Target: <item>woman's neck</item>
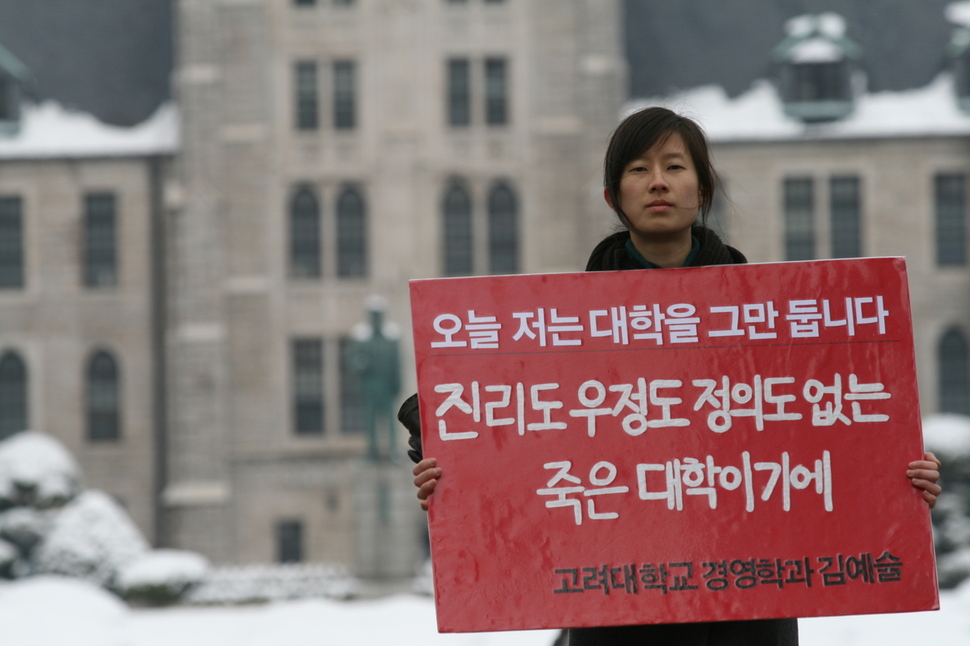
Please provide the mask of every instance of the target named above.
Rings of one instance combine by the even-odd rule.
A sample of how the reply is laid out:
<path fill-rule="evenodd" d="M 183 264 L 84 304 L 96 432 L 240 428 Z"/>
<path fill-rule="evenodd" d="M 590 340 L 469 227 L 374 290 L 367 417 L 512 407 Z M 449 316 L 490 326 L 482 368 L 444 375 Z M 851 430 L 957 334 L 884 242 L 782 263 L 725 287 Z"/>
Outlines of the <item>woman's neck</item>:
<path fill-rule="evenodd" d="M 691 231 L 688 229 L 683 232 L 678 232 L 677 236 L 669 238 L 658 238 L 653 236 L 645 239 L 631 230 L 631 242 L 644 259 L 662 268 L 683 267 L 685 262 L 691 251 L 692 247 Z"/>

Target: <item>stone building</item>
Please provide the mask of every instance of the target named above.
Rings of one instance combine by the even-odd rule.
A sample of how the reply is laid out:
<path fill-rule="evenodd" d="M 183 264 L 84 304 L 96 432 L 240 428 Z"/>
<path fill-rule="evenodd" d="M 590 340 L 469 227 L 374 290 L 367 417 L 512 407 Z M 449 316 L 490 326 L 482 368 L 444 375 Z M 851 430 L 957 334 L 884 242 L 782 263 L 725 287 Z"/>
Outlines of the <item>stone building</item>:
<path fill-rule="evenodd" d="M 732 99 L 719 89 L 703 87 L 636 104 L 663 103 L 695 116 L 706 128 L 726 190 L 715 222 L 755 262 L 874 256 L 905 256 L 910 283 L 922 415 L 944 412 L 970 413 L 970 273 L 967 269 L 967 177 L 970 170 L 970 114 L 966 110 L 966 43 L 970 41 L 970 17 L 952 14 L 952 44 L 940 43 L 940 56 L 949 52 L 948 64 L 927 86 L 898 92 L 869 92 L 860 56 L 864 53 L 852 39 L 854 26 L 834 13 L 810 14 L 792 18 L 774 51 L 775 82 L 758 81 L 746 92 Z"/>
<path fill-rule="evenodd" d="M 581 0 L 443 2 L 439 0 L 277 0 L 261 2 L 179 2 L 174 90 L 182 115 L 182 144 L 177 163 L 179 209 L 171 224 L 167 408 L 166 542 L 198 550 L 220 561 L 263 561 L 284 558 L 353 562 L 367 532 L 355 530 L 355 516 L 372 504 L 361 498 L 363 438 L 358 393 L 343 352 L 352 327 L 365 317 L 364 300 L 375 293 L 387 299 L 387 317 L 408 331 L 407 280 L 425 276 L 574 270 L 605 222 L 597 185 L 602 148 L 622 101 L 624 73 L 617 3 Z M 423 522 L 414 502 L 408 467 L 401 465 L 383 508 L 410 536 L 392 539 L 401 547 L 418 542 Z M 404 362 L 406 389 L 415 388 L 410 357 Z"/>
<path fill-rule="evenodd" d="M 715 223 L 755 261 L 864 255 L 907 255 L 914 306 L 923 412 L 970 411 L 970 305 L 966 251 L 967 101 L 967 39 L 958 25 L 945 24 L 942 0 L 889 12 L 855 0 L 756 0 L 741 7 L 696 0 L 143 0 L 109 0 L 79 13 L 74 0 L 53 0 L 62 31 L 41 40 L 9 25 L 45 9 L 28 3 L 0 5 L 0 101 L 0 437 L 28 426 L 54 433 L 75 452 L 90 482 L 123 500 L 142 530 L 162 544 L 198 550 L 218 562 L 314 560 L 353 563 L 361 573 L 408 573 L 419 556 L 422 525 L 405 464 L 379 477 L 368 466 L 358 387 L 343 351 L 370 295 L 385 297 L 387 318 L 402 327 L 405 396 L 414 389 L 408 330 L 407 280 L 436 276 L 580 270 L 591 245 L 614 224 L 601 198 L 601 157 L 628 92 L 694 114 L 708 130 L 727 189 Z M 145 97 L 165 97 L 168 85 L 138 86 L 139 107 L 123 93 L 45 90 L 49 66 L 38 42 L 66 43 L 102 18 L 105 42 L 137 41 L 137 57 L 85 45 L 57 65 L 93 58 L 60 85 L 108 79 L 112 60 L 152 60 L 152 79 L 171 67 L 171 103 L 142 125 Z M 51 95 L 127 128 L 98 130 L 97 144 L 53 145 L 30 134 L 56 107 L 42 102 L 15 104 L 18 96 L 39 100 Z M 126 11 L 172 22 L 171 62 L 155 39 L 116 30 Z M 920 34 L 921 48 L 883 50 L 884 33 Z M 810 5 L 815 27 L 788 35 L 782 25 Z M 833 33 L 833 18 L 816 19 L 830 9 L 847 17 Z M 65 112 L 81 133 L 95 126 Z M 382 552 L 374 537 L 401 549 Z"/>

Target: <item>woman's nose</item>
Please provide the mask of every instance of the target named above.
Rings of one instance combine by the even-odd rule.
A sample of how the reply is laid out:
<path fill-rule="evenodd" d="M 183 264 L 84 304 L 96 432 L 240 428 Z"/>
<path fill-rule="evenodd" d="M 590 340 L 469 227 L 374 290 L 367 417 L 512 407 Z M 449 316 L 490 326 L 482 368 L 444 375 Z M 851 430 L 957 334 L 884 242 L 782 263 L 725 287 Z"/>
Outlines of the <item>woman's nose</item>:
<path fill-rule="evenodd" d="M 649 190 L 652 192 L 665 191 L 669 190 L 669 186 L 663 174 L 660 171 L 653 173 L 650 179 Z"/>

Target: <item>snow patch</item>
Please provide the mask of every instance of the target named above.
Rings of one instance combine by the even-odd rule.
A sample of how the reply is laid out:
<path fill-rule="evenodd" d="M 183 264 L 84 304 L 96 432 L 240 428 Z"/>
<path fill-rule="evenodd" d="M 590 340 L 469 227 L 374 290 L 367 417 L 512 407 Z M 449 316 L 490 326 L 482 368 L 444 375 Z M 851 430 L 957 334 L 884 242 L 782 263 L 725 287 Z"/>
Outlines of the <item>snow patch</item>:
<path fill-rule="evenodd" d="M 664 106 L 694 119 L 703 127 L 712 143 L 725 143 L 743 141 L 767 141 L 934 136 L 970 136 L 970 116 L 960 111 L 955 98 L 952 75 L 945 71 L 923 88 L 903 91 L 860 94 L 851 115 L 839 121 L 819 124 L 807 124 L 784 114 L 783 104 L 774 85 L 766 79 L 756 81 L 750 90 L 732 99 L 720 86 L 712 85 L 698 87 L 662 97 L 632 99 L 625 108 L 623 116 L 645 107 Z"/>
<path fill-rule="evenodd" d="M 815 63 L 834 62 L 841 61 L 845 56 L 841 48 L 828 39 L 816 37 L 817 38 L 810 38 L 793 47 L 789 55 L 789 61 L 796 63 Z"/>
<path fill-rule="evenodd" d="M 9 137 L 0 137 L 0 159 L 19 159 L 107 156 L 134 156 L 172 154 L 177 150 L 179 142 L 178 111 L 173 103 L 163 104 L 143 123 L 130 127 L 120 127 L 104 124 L 88 113 L 72 111 L 53 101 L 46 101 L 39 104 L 25 104 L 21 111 L 21 123 L 19 133 Z"/>
<path fill-rule="evenodd" d="M 800 38 L 807 38 L 814 33 L 818 33 L 833 39 L 839 39 L 844 37 L 847 29 L 845 19 L 840 15 L 833 12 L 826 12 L 821 14 L 805 14 L 791 18 L 785 24 L 786 33 L 791 37 Z"/>
<path fill-rule="evenodd" d="M 127 609 L 108 593 L 80 582 L 39 577 L 10 584 L 0 583 L 0 626 L 4 627 L 0 639 L 5 646 L 48 646 L 65 643 L 74 646 L 261 646 L 272 643 L 290 646 L 339 646 L 385 644 L 400 646 L 551 646 L 558 630 L 440 634 L 436 632 L 434 602 L 428 597 L 403 596 L 347 602 L 320 599 L 273 603 L 261 606 L 203 608 Z M 907 646 L 926 641 L 931 634 L 934 646 L 967 646 L 970 633 L 970 582 L 954 590 L 942 592 L 940 611 L 799 619 L 801 643 L 829 646 Z"/>
<path fill-rule="evenodd" d="M 954 2 L 948 5 L 945 10 L 945 16 L 948 21 L 957 25 L 970 28 L 970 1 L 961 1 L 959 2 Z"/>
<path fill-rule="evenodd" d="M 190 585 L 200 582 L 209 570 L 209 561 L 198 553 L 169 549 L 160 549 L 144 554 L 119 570 L 116 585 L 122 590 L 142 587 L 163 586 L 179 592 Z"/>
<path fill-rule="evenodd" d="M 227 566 L 211 569 L 200 584 L 188 590 L 183 600 L 191 604 L 235 604 L 317 597 L 350 598 L 358 594 L 358 583 L 343 566 L 334 564 L 310 563 L 294 563 L 294 564 Z"/>
<path fill-rule="evenodd" d="M 124 603 L 114 595 L 83 581 L 57 577 L 37 577 L 21 580 L 14 584 L 0 584 L 0 623 L 3 643 L 18 646 L 49 646 L 57 644 L 70 644 L 76 646 L 120 646 L 134 643 L 125 636 L 125 621 L 130 613 Z"/>
<path fill-rule="evenodd" d="M 57 501 L 67 502 L 80 491 L 80 470 L 69 453 L 58 440 L 46 434 L 32 431 L 23 431 L 0 442 L 0 498 L 13 500 L 27 489 L 40 505 Z"/>
<path fill-rule="evenodd" d="M 110 585 L 119 570 L 144 554 L 149 548 L 147 543 L 121 506 L 106 494 L 96 490 L 88 490 L 78 496 L 57 515 L 49 532 L 33 554 L 34 567 L 36 572 L 72 576 L 85 579 L 99 585 Z"/>
<path fill-rule="evenodd" d="M 927 450 L 951 459 L 962 458 L 970 456 L 970 417 L 954 414 L 937 414 L 927 418 L 922 423 L 924 443 Z"/>

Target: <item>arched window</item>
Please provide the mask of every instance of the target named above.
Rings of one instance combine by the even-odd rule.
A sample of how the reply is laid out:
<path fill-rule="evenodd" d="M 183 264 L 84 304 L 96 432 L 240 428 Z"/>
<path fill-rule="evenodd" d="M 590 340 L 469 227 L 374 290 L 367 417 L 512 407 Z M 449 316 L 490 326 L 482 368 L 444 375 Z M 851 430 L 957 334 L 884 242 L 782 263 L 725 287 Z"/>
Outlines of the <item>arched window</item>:
<path fill-rule="evenodd" d="M 489 271 L 493 274 L 504 274 L 515 273 L 519 271 L 518 252 L 518 241 L 517 206 L 515 194 L 506 183 L 502 182 L 495 185 L 491 190 L 488 197 L 489 264 Z"/>
<path fill-rule="evenodd" d="M 939 408 L 940 412 L 956 413 L 970 415 L 970 360 L 966 338 L 959 330 L 952 328 L 945 332 L 940 341 L 938 349 L 939 383 Z"/>
<path fill-rule="evenodd" d="M 12 351 L 7 351 L 0 359 L 0 439 L 26 429 L 28 425 L 27 406 L 27 373 L 26 366 L 18 354 Z"/>
<path fill-rule="evenodd" d="M 471 274 L 473 270 L 472 215 L 471 200 L 467 190 L 462 183 L 456 181 L 449 186 L 445 193 L 443 203 L 443 273 L 450 276 Z"/>
<path fill-rule="evenodd" d="M 112 441 L 120 439 L 120 397 L 119 372 L 116 360 L 108 351 L 98 351 L 91 358 L 87 366 L 86 379 L 86 403 L 87 437 L 93 441 Z"/>
<path fill-rule="evenodd" d="M 297 278 L 319 277 L 321 265 L 320 258 L 321 241 L 320 236 L 320 215 L 319 202 L 313 189 L 308 186 L 300 186 L 292 196 L 290 204 L 290 276 Z"/>
<path fill-rule="evenodd" d="M 337 201 L 337 257 L 338 261 L 337 272 L 339 277 L 365 277 L 367 273 L 367 232 L 365 207 L 363 199 L 359 191 L 353 187 L 346 187 L 340 194 Z"/>

